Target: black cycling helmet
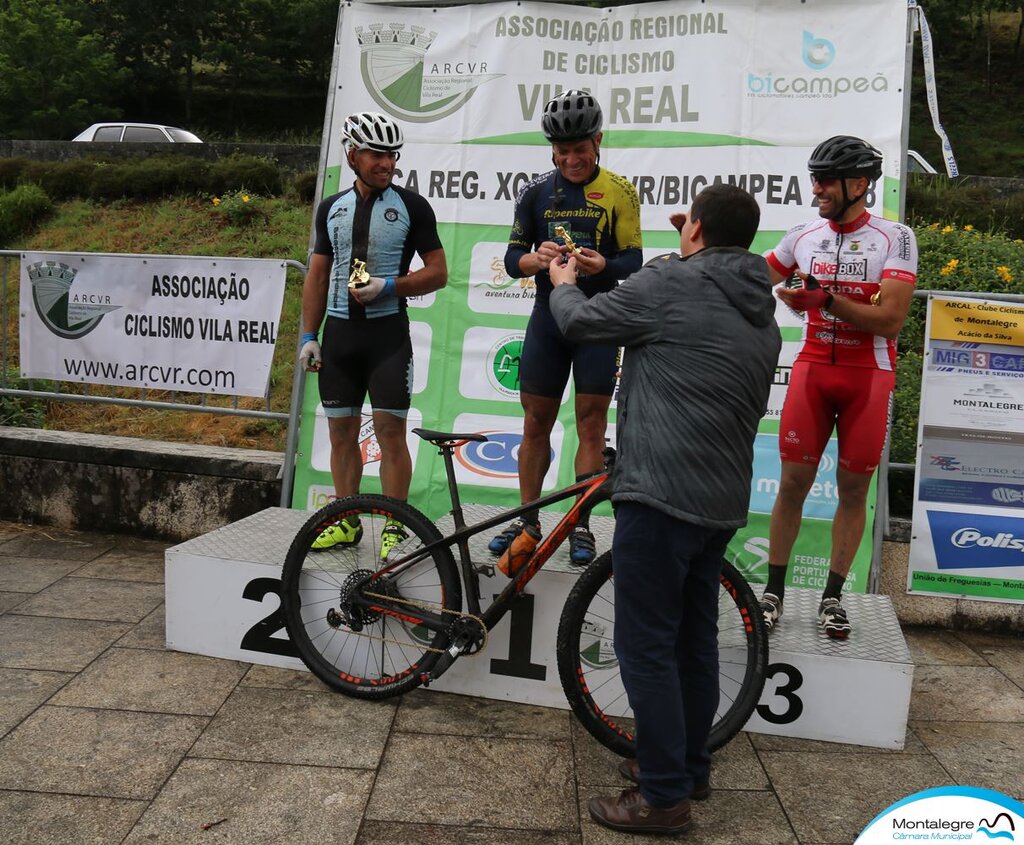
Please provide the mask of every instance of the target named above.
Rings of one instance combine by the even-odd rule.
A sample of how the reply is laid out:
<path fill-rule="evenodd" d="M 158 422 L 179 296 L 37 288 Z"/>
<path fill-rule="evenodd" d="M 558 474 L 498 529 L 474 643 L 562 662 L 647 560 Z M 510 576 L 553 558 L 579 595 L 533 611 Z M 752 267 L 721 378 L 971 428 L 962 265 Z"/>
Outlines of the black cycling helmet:
<path fill-rule="evenodd" d="M 545 106 L 541 121 L 542 132 L 550 143 L 570 142 L 594 138 L 600 132 L 603 120 L 601 108 L 591 93 L 578 90 L 567 90 L 555 96 Z"/>
<path fill-rule="evenodd" d="M 811 174 L 844 178 L 865 177 L 872 181 L 878 180 L 882 172 L 882 154 L 875 148 L 861 139 L 852 136 L 838 135 L 830 138 L 822 142 L 816 147 L 808 161 L 808 168 Z"/>

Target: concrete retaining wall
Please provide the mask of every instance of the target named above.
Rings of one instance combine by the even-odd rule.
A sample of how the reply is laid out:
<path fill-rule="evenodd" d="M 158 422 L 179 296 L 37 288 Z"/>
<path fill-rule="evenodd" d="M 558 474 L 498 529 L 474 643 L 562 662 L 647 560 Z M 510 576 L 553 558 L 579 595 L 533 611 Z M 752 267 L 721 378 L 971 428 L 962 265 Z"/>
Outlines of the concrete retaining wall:
<path fill-rule="evenodd" d="M 0 427 L 0 519 L 88 530 L 106 530 L 177 541 L 187 540 L 280 503 L 282 453 L 159 442 L 121 437 Z M 893 519 L 889 538 L 883 543 L 880 591 L 891 598 L 899 620 L 904 624 L 1024 632 L 1024 605 L 905 594 L 911 525 L 908 520 Z"/>
<path fill-rule="evenodd" d="M 280 503 L 283 453 L 231 448 L 221 448 L 98 435 L 0 427 L 0 519 L 88 530 L 106 530 L 176 541 L 187 540 Z"/>

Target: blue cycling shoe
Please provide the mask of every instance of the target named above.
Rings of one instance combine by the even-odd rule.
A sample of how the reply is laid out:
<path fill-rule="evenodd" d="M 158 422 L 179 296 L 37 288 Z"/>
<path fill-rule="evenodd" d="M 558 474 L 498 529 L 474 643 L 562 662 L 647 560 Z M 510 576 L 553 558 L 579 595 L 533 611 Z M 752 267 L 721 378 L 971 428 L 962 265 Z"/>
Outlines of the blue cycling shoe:
<path fill-rule="evenodd" d="M 596 555 L 596 546 L 594 536 L 586 526 L 577 525 L 573 530 L 569 538 L 570 561 L 575 565 L 583 566 L 590 563 Z"/>
<path fill-rule="evenodd" d="M 521 519 L 516 519 L 507 526 L 489 542 L 488 549 L 492 554 L 498 556 L 504 553 L 514 540 L 517 537 L 522 533 L 528 523 Z"/>

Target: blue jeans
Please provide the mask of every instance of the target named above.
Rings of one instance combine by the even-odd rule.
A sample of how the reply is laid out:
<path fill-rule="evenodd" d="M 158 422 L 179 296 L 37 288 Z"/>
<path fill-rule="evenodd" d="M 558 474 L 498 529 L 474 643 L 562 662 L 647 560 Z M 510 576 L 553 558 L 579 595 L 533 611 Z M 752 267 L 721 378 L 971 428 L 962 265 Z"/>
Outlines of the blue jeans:
<path fill-rule="evenodd" d="M 719 698 L 718 641 L 718 598 L 722 556 L 735 530 L 714 529 L 683 522 L 651 507 L 632 501 L 617 504 L 613 554 L 615 605 L 614 643 L 621 676 L 636 722 L 636 746 L 642 796 L 654 807 L 667 807 L 690 795 L 695 785 L 708 782 L 711 756 L 706 746 Z"/>

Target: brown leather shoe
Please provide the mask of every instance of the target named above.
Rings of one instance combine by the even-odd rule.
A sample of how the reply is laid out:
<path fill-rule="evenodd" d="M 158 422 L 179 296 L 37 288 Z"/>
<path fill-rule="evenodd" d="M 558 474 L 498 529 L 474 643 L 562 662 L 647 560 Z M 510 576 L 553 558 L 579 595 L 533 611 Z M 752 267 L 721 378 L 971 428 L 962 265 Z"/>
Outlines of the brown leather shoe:
<path fill-rule="evenodd" d="M 626 779 L 634 783 L 639 784 L 639 768 L 637 760 L 633 758 L 621 760 L 617 768 L 619 773 Z M 709 799 L 711 793 L 710 784 L 706 782 L 695 784 L 693 790 L 689 796 L 691 800 L 700 801 L 704 801 Z"/>
<path fill-rule="evenodd" d="M 634 787 L 622 791 L 618 796 L 594 798 L 589 801 L 589 811 L 592 818 L 601 825 L 617 830 L 642 833 L 680 834 L 689 829 L 692 823 L 689 799 L 683 799 L 668 808 L 651 807 L 642 796 L 638 788 Z"/>

